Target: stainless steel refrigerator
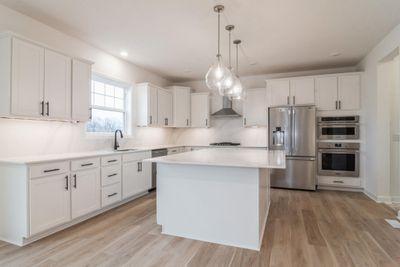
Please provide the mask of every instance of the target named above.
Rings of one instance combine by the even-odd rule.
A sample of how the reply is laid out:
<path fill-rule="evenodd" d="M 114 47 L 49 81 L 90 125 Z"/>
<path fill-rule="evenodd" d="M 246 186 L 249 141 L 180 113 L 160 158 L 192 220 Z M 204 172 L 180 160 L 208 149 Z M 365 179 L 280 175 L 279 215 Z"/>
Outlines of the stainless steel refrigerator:
<path fill-rule="evenodd" d="M 271 187 L 311 190 L 316 190 L 316 111 L 315 106 L 283 106 L 281 107 L 272 107 L 268 109 L 269 127 L 269 149 L 276 150 L 286 150 L 286 169 L 282 170 L 272 170 L 271 177 Z"/>

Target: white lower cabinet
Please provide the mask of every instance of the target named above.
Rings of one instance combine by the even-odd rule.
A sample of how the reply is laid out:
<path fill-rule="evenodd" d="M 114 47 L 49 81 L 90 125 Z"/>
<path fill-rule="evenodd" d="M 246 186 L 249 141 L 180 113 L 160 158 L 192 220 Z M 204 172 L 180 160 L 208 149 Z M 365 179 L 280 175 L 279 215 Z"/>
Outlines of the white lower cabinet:
<path fill-rule="evenodd" d="M 70 201 L 71 199 L 69 174 L 61 174 L 33 179 L 30 182 L 30 235 L 36 234 L 69 221 L 71 217 Z"/>
<path fill-rule="evenodd" d="M 90 170 L 78 171 L 72 175 L 71 184 L 71 203 L 72 219 L 74 219 L 100 209 L 100 172 L 98 168 Z"/>
<path fill-rule="evenodd" d="M 21 246 L 28 244 L 38 239 L 53 233 L 58 230 L 68 227 L 123 203 L 123 194 L 126 201 L 146 192 L 151 188 L 152 162 L 143 162 L 144 159 L 151 158 L 151 151 L 138 151 L 123 153 L 112 153 L 103 157 L 95 156 L 65 160 L 36 163 L 27 162 L 19 164 L 11 163 L 0 164 L 0 173 L 7 173 L 0 180 L 0 198 L 7 201 L 0 201 L 0 240 Z"/>
<path fill-rule="evenodd" d="M 118 202 L 121 201 L 122 197 L 121 196 L 121 183 L 115 183 L 117 184 L 110 185 L 102 188 L 102 207 L 104 207 Z"/>
<path fill-rule="evenodd" d="M 127 157 L 124 159 L 122 184 L 123 184 L 122 194 L 124 199 L 128 198 L 137 194 L 145 192 L 151 188 L 151 168 L 152 166 L 150 162 L 143 162 L 143 159 L 150 158 L 152 154 L 148 153 L 144 153 L 140 159 Z M 130 159 L 135 161 L 129 161 Z"/>

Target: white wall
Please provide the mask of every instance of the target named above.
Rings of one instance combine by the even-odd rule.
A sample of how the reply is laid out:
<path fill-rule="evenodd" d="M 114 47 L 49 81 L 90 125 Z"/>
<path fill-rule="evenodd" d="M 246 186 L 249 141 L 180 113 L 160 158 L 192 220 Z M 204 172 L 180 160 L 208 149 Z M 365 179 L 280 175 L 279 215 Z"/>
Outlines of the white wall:
<path fill-rule="evenodd" d="M 10 31 L 75 57 L 83 58 L 94 62 L 93 71 L 131 84 L 142 82 L 150 82 L 162 86 L 170 83 L 161 77 L 123 60 L 119 59 L 83 42 L 19 13 L 0 5 L 0 32 Z M 0 157 L 16 156 L 26 154 L 59 153 L 91 150 L 112 149 L 112 138 L 95 138 L 86 136 L 83 124 L 75 124 L 60 122 L 52 122 L 0 119 Z M 157 129 L 138 128 L 134 129 L 135 137 L 124 141 L 130 145 L 142 145 L 168 143 L 170 138 L 171 130 L 165 129 Z"/>
<path fill-rule="evenodd" d="M 172 138 L 172 143 L 183 144 L 193 144 L 204 145 L 213 142 L 227 141 L 238 142 L 244 145 L 255 146 L 267 146 L 267 128 L 242 128 L 242 118 L 211 118 L 211 124 L 212 128 L 208 129 L 180 129 L 174 130 Z M 349 67 L 347 68 L 341 68 L 321 70 L 308 71 L 285 73 L 258 75 L 241 77 L 241 80 L 245 88 L 266 88 L 266 79 L 277 78 L 301 76 L 312 75 L 348 72 L 356 71 L 356 67 Z M 192 87 L 191 88 L 196 91 L 209 91 L 204 80 L 196 81 L 181 83 L 180 85 Z M 222 106 L 222 98 L 218 95 L 213 94 L 211 101 L 211 113 L 218 111 Z M 242 107 L 240 101 L 233 101 L 233 107 L 238 113 L 242 114 Z"/>
<path fill-rule="evenodd" d="M 390 201 L 390 104 L 390 91 L 382 84 L 378 84 L 378 73 L 379 65 L 391 54 L 397 50 L 400 44 L 400 25 L 398 25 L 367 55 L 359 65 L 359 68 L 365 72 L 365 81 L 367 100 L 366 98 L 367 107 L 366 111 L 367 121 L 366 125 L 367 151 L 367 177 L 365 186 L 365 190 L 374 198 L 380 201 Z"/>

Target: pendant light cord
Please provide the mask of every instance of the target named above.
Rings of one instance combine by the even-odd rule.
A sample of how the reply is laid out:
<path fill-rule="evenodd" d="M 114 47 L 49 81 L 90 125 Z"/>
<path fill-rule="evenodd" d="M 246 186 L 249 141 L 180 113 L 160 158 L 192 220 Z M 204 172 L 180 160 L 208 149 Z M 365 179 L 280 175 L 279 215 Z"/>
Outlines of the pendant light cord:
<path fill-rule="evenodd" d="M 220 11 L 218 11 L 218 52 L 217 57 L 219 58 L 221 57 L 220 50 Z"/>
<path fill-rule="evenodd" d="M 229 67 L 230 71 L 232 69 L 231 56 L 231 30 L 229 30 Z"/>
<path fill-rule="evenodd" d="M 239 72 L 238 65 L 239 67 L 238 58 L 238 45 L 239 45 L 237 42 L 236 47 L 236 75 L 239 76 Z"/>

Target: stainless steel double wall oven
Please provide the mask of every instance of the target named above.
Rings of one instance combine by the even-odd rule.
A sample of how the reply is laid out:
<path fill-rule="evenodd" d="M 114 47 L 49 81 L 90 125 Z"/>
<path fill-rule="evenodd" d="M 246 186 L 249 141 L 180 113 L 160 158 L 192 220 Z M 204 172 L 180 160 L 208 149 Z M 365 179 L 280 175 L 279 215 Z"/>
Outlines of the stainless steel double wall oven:
<path fill-rule="evenodd" d="M 359 116 L 345 116 L 341 117 L 319 117 L 318 120 L 318 163 L 318 175 L 323 176 L 357 177 L 359 177 L 360 161 L 360 144 L 358 143 L 342 141 L 340 140 L 358 140 L 360 136 Z"/>

